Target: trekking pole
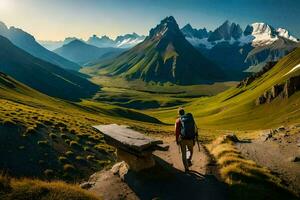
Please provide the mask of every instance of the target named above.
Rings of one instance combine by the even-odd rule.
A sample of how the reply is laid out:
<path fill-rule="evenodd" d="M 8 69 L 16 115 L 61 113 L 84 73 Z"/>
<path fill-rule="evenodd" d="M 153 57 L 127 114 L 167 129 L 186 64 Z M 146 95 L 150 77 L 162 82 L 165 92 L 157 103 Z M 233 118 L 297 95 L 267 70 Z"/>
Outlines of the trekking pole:
<path fill-rule="evenodd" d="M 200 152 L 200 146 L 199 141 L 197 136 L 196 140 L 199 152 Z"/>
<path fill-rule="evenodd" d="M 181 148 L 179 144 L 178 147 L 179 154 L 181 154 Z"/>
<path fill-rule="evenodd" d="M 196 140 L 199 152 L 200 152 L 200 146 L 198 138 L 199 129 L 198 129 L 197 125 L 195 125 L 196 127 L 196 131 L 197 135 L 196 136 Z"/>

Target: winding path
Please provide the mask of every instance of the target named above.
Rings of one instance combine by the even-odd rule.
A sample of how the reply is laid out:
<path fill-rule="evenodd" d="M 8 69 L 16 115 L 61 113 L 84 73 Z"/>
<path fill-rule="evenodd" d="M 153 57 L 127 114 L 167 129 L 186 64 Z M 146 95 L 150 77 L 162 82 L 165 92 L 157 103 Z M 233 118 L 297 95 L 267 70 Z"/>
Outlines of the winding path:
<path fill-rule="evenodd" d="M 110 171 L 104 171 L 97 173 L 96 184 L 89 190 L 100 196 L 105 200 L 128 199 L 136 200 L 137 199 L 147 200 L 156 199 L 177 200 L 181 199 L 198 200 L 219 200 L 228 199 L 227 189 L 226 185 L 216 179 L 216 177 L 212 174 L 214 167 L 211 163 L 208 154 L 202 145 L 199 153 L 198 148 L 196 145 L 193 161 L 193 165 L 190 173 L 184 173 L 180 154 L 177 146 L 172 138 L 164 138 L 164 142 L 170 145 L 169 151 L 165 152 L 155 152 L 155 159 L 157 164 L 154 168 L 144 171 L 138 173 L 132 172 L 127 173 L 123 181 L 117 176 L 112 174 Z"/>

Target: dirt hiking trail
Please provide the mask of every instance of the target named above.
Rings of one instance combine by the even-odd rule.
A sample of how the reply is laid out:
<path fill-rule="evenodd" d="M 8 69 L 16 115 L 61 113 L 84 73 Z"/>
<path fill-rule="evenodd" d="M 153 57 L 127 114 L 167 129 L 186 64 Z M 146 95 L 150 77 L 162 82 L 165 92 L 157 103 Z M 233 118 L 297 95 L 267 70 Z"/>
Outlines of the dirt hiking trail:
<path fill-rule="evenodd" d="M 109 200 L 130 199 L 134 200 L 138 199 L 145 200 L 159 199 L 170 200 L 184 199 L 195 200 L 199 199 L 204 200 L 222 200 L 228 199 L 227 188 L 225 184 L 217 180 L 217 178 L 212 174 L 215 169 L 207 152 L 203 146 L 200 147 L 200 153 L 196 144 L 194 148 L 193 163 L 189 173 L 184 173 L 183 166 L 179 152 L 178 147 L 174 141 L 174 138 L 169 137 L 164 139 L 164 143 L 170 146 L 169 151 L 164 152 L 158 151 L 154 153 L 155 155 L 156 166 L 150 169 L 139 172 L 134 172 L 130 171 L 125 175 L 123 180 L 118 176 L 113 174 L 110 170 L 96 173 L 93 177 L 95 184 L 90 190 L 95 194 L 101 197 L 105 200 Z"/>

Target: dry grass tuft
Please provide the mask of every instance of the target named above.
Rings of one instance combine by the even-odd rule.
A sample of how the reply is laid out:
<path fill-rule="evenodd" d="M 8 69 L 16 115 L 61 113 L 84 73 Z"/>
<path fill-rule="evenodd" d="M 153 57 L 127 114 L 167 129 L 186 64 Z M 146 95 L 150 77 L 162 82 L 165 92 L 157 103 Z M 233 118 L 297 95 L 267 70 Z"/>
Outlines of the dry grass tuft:
<path fill-rule="evenodd" d="M 256 199 L 292 199 L 297 198 L 292 194 L 281 184 L 281 180 L 277 177 L 268 169 L 264 167 L 257 165 L 254 161 L 250 160 L 244 158 L 236 148 L 233 141 L 228 136 L 222 136 L 213 141 L 209 148 L 210 153 L 213 155 L 216 160 L 219 167 L 219 172 L 221 177 L 230 187 L 230 199 L 243 199 L 247 200 Z"/>
<path fill-rule="evenodd" d="M 91 194 L 75 185 L 67 184 L 63 182 L 59 181 L 50 182 L 46 182 L 38 180 L 26 179 L 10 179 L 5 176 L 0 176 L 0 199 L 5 200 L 41 200 L 39 199 L 48 200 L 71 200 L 69 199 L 76 200 L 100 200 Z"/>

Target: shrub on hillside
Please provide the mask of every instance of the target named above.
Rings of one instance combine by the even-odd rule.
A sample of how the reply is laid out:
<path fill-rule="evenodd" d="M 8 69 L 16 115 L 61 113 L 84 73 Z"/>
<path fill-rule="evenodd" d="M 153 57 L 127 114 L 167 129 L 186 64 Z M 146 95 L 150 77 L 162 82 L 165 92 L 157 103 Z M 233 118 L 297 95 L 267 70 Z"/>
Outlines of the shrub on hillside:
<path fill-rule="evenodd" d="M 88 155 L 86 159 L 90 161 L 93 161 L 95 158 L 96 157 L 92 155 Z"/>
<path fill-rule="evenodd" d="M 28 127 L 25 132 L 24 135 L 27 136 L 35 135 L 37 133 L 35 129 L 35 127 Z"/>
<path fill-rule="evenodd" d="M 68 151 L 65 153 L 67 157 L 73 157 L 74 156 L 74 152 L 72 151 Z"/>
<path fill-rule="evenodd" d="M 54 175 L 54 171 L 51 169 L 48 169 L 44 170 L 44 175 L 49 178 L 52 178 Z"/>
<path fill-rule="evenodd" d="M 81 145 L 76 141 L 71 141 L 70 143 L 70 147 L 77 149 L 80 149 L 81 147 Z"/>
<path fill-rule="evenodd" d="M 69 164 L 65 164 L 63 167 L 64 171 L 69 172 L 74 172 L 75 171 L 75 167 L 73 165 Z"/>
<path fill-rule="evenodd" d="M 76 130 L 72 129 L 71 131 L 70 129 L 70 133 L 74 135 L 78 134 L 77 133 Z"/>
<path fill-rule="evenodd" d="M 48 141 L 38 141 L 37 144 L 44 147 L 48 146 Z"/>
<path fill-rule="evenodd" d="M 85 134 L 78 134 L 77 136 L 81 139 L 88 139 L 89 137 L 89 135 Z"/>
<path fill-rule="evenodd" d="M 86 164 L 86 161 L 84 157 L 80 156 L 76 156 L 75 160 L 76 158 L 76 162 L 77 161 L 83 164 Z"/>
<path fill-rule="evenodd" d="M 69 145 L 71 140 L 70 139 L 66 139 L 65 142 L 65 143 Z"/>
<path fill-rule="evenodd" d="M 61 138 L 65 140 L 65 139 L 69 139 L 69 137 L 65 134 L 61 134 Z"/>
<path fill-rule="evenodd" d="M 62 157 L 61 155 L 58 159 L 60 162 L 65 163 L 69 160 L 65 157 L 63 155 Z"/>
<path fill-rule="evenodd" d="M 91 150 L 90 147 L 86 146 L 84 146 L 83 149 L 85 151 L 90 151 Z"/>
<path fill-rule="evenodd" d="M 109 154 L 114 152 L 116 150 L 110 146 L 106 144 L 97 144 L 99 145 L 95 145 L 94 148 L 98 151 L 105 154 Z"/>
<path fill-rule="evenodd" d="M 51 138 L 54 140 L 57 139 L 57 135 L 53 133 L 50 133 L 49 136 Z"/>

